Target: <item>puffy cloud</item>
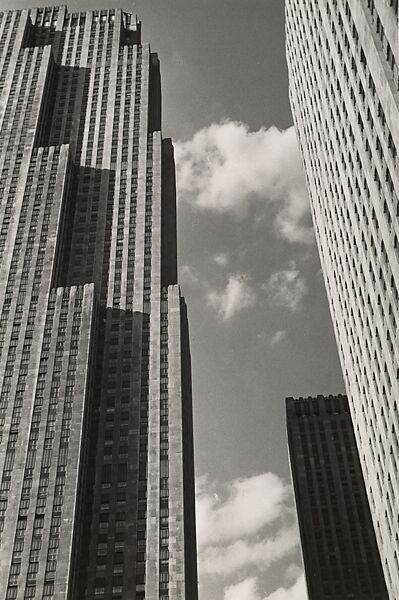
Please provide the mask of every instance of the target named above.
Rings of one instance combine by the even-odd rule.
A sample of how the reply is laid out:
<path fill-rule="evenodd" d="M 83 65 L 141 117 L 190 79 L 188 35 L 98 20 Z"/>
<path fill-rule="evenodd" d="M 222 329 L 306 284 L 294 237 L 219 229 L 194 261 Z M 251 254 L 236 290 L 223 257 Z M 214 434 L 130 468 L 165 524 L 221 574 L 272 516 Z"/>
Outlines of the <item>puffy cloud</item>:
<path fill-rule="evenodd" d="M 199 574 L 201 578 L 231 582 L 238 576 L 248 577 L 239 584 L 225 588 L 225 600 L 247 600 L 264 600 L 257 595 L 257 576 L 266 572 L 271 565 L 284 559 L 297 550 L 299 542 L 298 528 L 293 516 L 291 488 L 277 475 L 269 472 L 233 480 L 222 484 L 212 481 L 206 476 L 197 479 L 197 528 L 199 552 L 198 557 Z M 299 574 L 292 572 L 292 579 L 284 578 L 288 583 Z"/>
<path fill-rule="evenodd" d="M 177 142 L 175 149 L 179 198 L 201 208 L 221 212 L 230 212 L 239 216 L 246 213 L 250 204 L 254 202 L 258 204 L 272 204 L 276 207 L 275 226 L 280 235 L 291 242 L 301 242 L 310 243 L 313 239 L 313 232 L 309 223 L 308 196 L 295 132 L 293 126 L 283 131 L 273 127 L 252 132 L 245 123 L 230 121 L 226 121 L 218 124 L 213 124 L 197 132 L 190 140 Z"/>
<path fill-rule="evenodd" d="M 229 277 L 228 282 L 225 289 L 220 291 L 214 290 L 209 291 L 207 297 L 208 304 L 216 310 L 218 315 L 223 321 L 227 321 L 232 318 L 235 314 L 246 308 L 253 306 L 256 302 L 256 294 L 252 287 L 247 282 L 248 279 L 246 275 L 235 274 Z"/>
<path fill-rule="evenodd" d="M 289 488 L 279 477 L 272 473 L 265 473 L 242 479 L 236 479 L 226 485 L 223 499 L 211 489 L 211 492 L 206 492 L 204 484 L 197 495 L 197 520 L 198 542 L 200 546 L 230 542 L 245 538 L 259 531 L 266 525 L 281 517 L 285 509 L 285 502 L 289 493 Z"/>
<path fill-rule="evenodd" d="M 265 597 L 259 593 L 258 579 L 255 577 L 250 577 L 235 585 L 225 588 L 224 595 L 224 600 L 307 600 L 308 596 L 307 594 L 305 580 L 303 575 L 300 575 L 291 588 L 280 588 L 269 595 Z"/>
<path fill-rule="evenodd" d="M 277 331 L 276 331 L 271 340 L 270 343 L 273 346 L 278 344 L 287 338 L 287 331 L 283 330 L 279 330 Z"/>
<path fill-rule="evenodd" d="M 307 292 L 307 288 L 306 283 L 300 272 L 296 267 L 293 261 L 287 269 L 276 272 L 271 275 L 267 283 L 263 285 L 263 289 L 267 294 L 271 303 L 294 311 L 298 309 L 301 302 Z"/>
<path fill-rule="evenodd" d="M 217 265 L 221 266 L 225 266 L 227 265 L 229 261 L 229 257 L 227 253 L 222 252 L 215 255 L 214 256 L 214 261 Z"/>
<path fill-rule="evenodd" d="M 269 535 L 259 542 L 253 542 L 246 540 L 239 540 L 225 547 L 219 547 L 219 546 L 206 548 L 200 555 L 200 568 L 203 573 L 215 575 L 225 575 L 235 573 L 241 569 L 252 567 L 262 570 L 268 568 L 270 565 L 286 556 L 297 547 L 299 541 L 297 527 L 292 525 L 291 527 L 283 527 L 273 536 Z"/>

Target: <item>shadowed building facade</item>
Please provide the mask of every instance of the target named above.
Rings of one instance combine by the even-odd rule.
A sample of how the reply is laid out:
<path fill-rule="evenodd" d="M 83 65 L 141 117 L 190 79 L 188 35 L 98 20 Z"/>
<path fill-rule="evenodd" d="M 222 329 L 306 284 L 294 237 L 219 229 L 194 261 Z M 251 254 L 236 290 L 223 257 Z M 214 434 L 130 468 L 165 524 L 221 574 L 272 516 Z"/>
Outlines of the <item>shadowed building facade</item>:
<path fill-rule="evenodd" d="M 310 0 L 306 2 L 286 0 L 286 32 L 291 104 L 306 174 L 318 246 L 343 373 L 368 496 L 388 589 L 391 600 L 399 599 L 399 419 L 398 415 L 399 381 L 399 203 L 399 9 L 397 0 Z"/>
<path fill-rule="evenodd" d="M 0 588 L 0 599 L 196 600 L 197 594 L 191 371 L 186 307 L 177 283 L 175 180 L 172 143 L 161 138 L 161 100 L 159 60 L 140 39 L 140 24 L 134 16 L 118 9 L 73 13 L 62 7 L 0 12 Z"/>
<path fill-rule="evenodd" d="M 345 396 L 319 396 L 315 398 L 286 399 L 288 440 L 291 467 L 309 600 L 387 600 L 388 596 L 365 487 L 347 399 Z"/>

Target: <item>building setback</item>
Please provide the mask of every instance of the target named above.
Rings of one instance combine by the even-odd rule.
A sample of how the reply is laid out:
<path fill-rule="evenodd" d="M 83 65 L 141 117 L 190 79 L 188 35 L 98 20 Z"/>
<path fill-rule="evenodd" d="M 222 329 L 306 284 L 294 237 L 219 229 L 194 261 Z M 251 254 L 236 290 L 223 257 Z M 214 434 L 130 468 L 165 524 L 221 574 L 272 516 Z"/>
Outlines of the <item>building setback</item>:
<path fill-rule="evenodd" d="M 117 9 L 72 13 L 62 7 L 0 12 L 0 545 L 0 600 L 39 598 L 45 600 L 197 600 L 191 373 L 186 306 L 177 284 L 175 179 L 172 143 L 161 138 L 161 100 L 159 60 L 140 39 L 140 24 L 134 16 Z"/>
<path fill-rule="evenodd" d="M 372 521 L 347 400 L 345 396 L 319 396 L 315 398 L 286 399 L 289 452 L 309 600 L 386 600 L 388 596 Z"/>
<path fill-rule="evenodd" d="M 305 2 L 286 0 L 286 42 L 290 84 L 290 98 L 306 174 L 319 252 L 368 496 L 390 599 L 399 599 L 399 415 L 397 406 L 399 395 L 399 349 L 398 336 L 399 314 L 399 159 L 399 29 L 397 0 L 309 0 Z"/>

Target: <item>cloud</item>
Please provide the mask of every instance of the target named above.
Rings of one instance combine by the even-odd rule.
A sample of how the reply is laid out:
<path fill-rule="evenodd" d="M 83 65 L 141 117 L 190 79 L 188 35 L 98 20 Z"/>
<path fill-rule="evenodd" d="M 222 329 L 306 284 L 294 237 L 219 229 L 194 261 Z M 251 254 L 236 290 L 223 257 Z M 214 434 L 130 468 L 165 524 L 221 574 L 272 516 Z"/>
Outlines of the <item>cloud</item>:
<path fill-rule="evenodd" d="M 272 338 L 270 342 L 270 345 L 273 346 L 278 344 L 287 338 L 287 331 L 283 330 L 278 330 L 280 331 L 276 331 Z"/>
<path fill-rule="evenodd" d="M 215 581 L 232 582 L 237 576 L 243 579 L 240 584 L 225 589 L 225 600 L 247 600 L 264 600 L 257 595 L 257 577 L 264 574 L 271 565 L 288 557 L 299 548 L 299 534 L 292 504 L 291 487 L 275 474 L 267 472 L 248 477 L 235 479 L 229 482 L 221 483 L 210 480 L 208 476 L 202 476 L 196 480 L 197 500 L 197 508 L 198 564 L 200 577 Z M 284 577 L 288 585 L 298 574 L 291 569 L 292 578 Z"/>
<path fill-rule="evenodd" d="M 297 527 L 295 526 L 280 528 L 275 536 L 269 535 L 259 542 L 253 542 L 245 540 L 239 540 L 225 547 L 214 546 L 205 549 L 200 555 L 200 566 L 201 572 L 210 575 L 223 575 L 232 574 L 242 569 L 250 567 L 255 567 L 261 570 L 265 569 L 275 562 L 285 557 L 297 547 L 299 542 Z"/>
<path fill-rule="evenodd" d="M 237 313 L 246 308 L 253 306 L 256 302 L 256 294 L 252 287 L 247 283 L 248 277 L 245 275 L 235 274 L 237 275 L 230 275 L 225 289 L 220 291 L 214 290 L 209 291 L 207 297 L 208 304 L 216 310 L 219 317 L 224 321 L 228 321 Z"/>
<path fill-rule="evenodd" d="M 225 588 L 224 593 L 224 600 L 307 600 L 308 597 L 306 587 L 304 576 L 301 574 L 291 588 L 280 588 L 269 595 L 265 597 L 259 593 L 258 579 L 255 577 L 249 577 L 235 585 Z"/>
<path fill-rule="evenodd" d="M 229 257 L 227 253 L 222 252 L 222 253 L 215 254 L 213 258 L 215 263 L 220 266 L 225 266 L 227 265 L 229 261 Z"/>
<path fill-rule="evenodd" d="M 177 176 L 177 186 L 180 199 L 200 208 L 218 212 L 232 213 L 238 216 L 246 215 L 250 204 L 273 205 L 275 214 L 275 227 L 279 234 L 290 242 L 312 243 L 313 239 L 313 232 L 309 219 L 309 209 L 308 196 L 295 132 L 293 126 L 283 131 L 273 127 L 252 132 L 245 123 L 228 120 L 218 124 L 213 124 L 197 132 L 190 140 L 176 142 L 175 149 Z"/>
<path fill-rule="evenodd" d="M 195 284 L 199 282 L 199 278 L 195 269 L 189 265 L 183 265 L 179 270 L 180 277 L 182 281 L 183 282 L 189 284 Z"/>
<path fill-rule="evenodd" d="M 302 300 L 307 292 L 307 288 L 306 283 L 300 272 L 296 267 L 293 261 L 287 269 L 276 272 L 271 275 L 267 283 L 262 286 L 272 304 L 294 311 L 298 309 Z"/>
<path fill-rule="evenodd" d="M 257 592 L 257 577 L 250 577 L 246 579 L 235 585 L 225 588 L 224 595 L 224 600 L 256 600 L 260 598 Z"/>
<path fill-rule="evenodd" d="M 295 563 L 289 564 L 285 571 L 284 577 L 288 584 L 298 579 L 302 573 L 303 572 L 302 568 Z"/>
<path fill-rule="evenodd" d="M 264 600 L 307 600 L 308 596 L 306 586 L 304 575 L 301 575 L 293 585 L 292 587 L 288 588 L 280 588 L 269 595 Z"/>
<path fill-rule="evenodd" d="M 236 479 L 225 485 L 224 498 L 222 498 L 212 490 L 209 494 L 203 486 L 197 497 L 197 524 L 198 542 L 200 546 L 230 542 L 250 536 L 282 516 L 289 491 L 289 487 L 276 475 L 272 473 L 265 473 L 251 477 Z"/>

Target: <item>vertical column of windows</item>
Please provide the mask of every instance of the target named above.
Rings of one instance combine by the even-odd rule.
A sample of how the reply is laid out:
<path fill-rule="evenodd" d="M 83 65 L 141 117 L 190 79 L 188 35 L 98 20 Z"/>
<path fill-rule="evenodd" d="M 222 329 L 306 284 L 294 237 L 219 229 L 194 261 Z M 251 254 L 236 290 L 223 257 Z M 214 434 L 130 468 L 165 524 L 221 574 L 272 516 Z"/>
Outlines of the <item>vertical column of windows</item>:
<path fill-rule="evenodd" d="M 11 166 L 11 153 L 5 156 L 4 166 L 1 172 L 0 181 L 0 217 L 1 221 L 0 238 L 0 260 L 2 259 L 12 215 L 15 202 L 18 180 L 23 156 L 22 152 L 14 153 L 15 159 Z M 25 188 L 25 197 L 29 196 L 32 187 L 33 179 L 32 175 L 28 175 L 28 179 Z"/>
<path fill-rule="evenodd" d="M 98 107 L 100 91 L 101 64 L 102 56 L 102 46 L 104 41 L 100 34 L 100 30 L 94 16 L 93 16 L 90 33 L 89 42 L 88 58 L 87 59 L 88 65 L 91 69 L 91 76 L 92 82 L 89 97 L 90 112 L 88 116 L 88 122 L 85 129 L 83 146 L 84 148 L 84 158 L 85 164 L 90 165 L 92 161 L 93 150 L 95 133 L 98 128 L 97 120 L 98 118 Z"/>
<path fill-rule="evenodd" d="M 87 58 L 88 65 L 89 65 L 93 62 L 96 44 L 96 23 L 92 19 L 90 30 L 89 38 L 89 42 Z"/>
<path fill-rule="evenodd" d="M 121 46 L 119 49 L 119 58 L 117 70 L 117 75 L 115 99 L 112 137 L 111 150 L 111 168 L 115 168 L 117 163 L 119 143 L 119 133 L 121 114 L 121 108 L 123 93 L 124 76 L 123 52 L 124 48 Z M 126 72 L 125 76 L 127 77 L 128 70 L 128 66 L 126 66 Z"/>
<path fill-rule="evenodd" d="M 169 600 L 169 485 L 169 436 L 168 371 L 168 289 L 163 287 L 161 295 L 160 355 L 160 481 L 159 532 L 159 596 L 160 600 Z"/>
<path fill-rule="evenodd" d="M 114 266 L 113 297 L 112 303 L 115 308 L 119 308 L 121 295 L 122 266 L 123 258 L 125 209 L 126 205 L 127 172 L 126 163 L 121 165 L 115 191 L 118 202 L 117 233 L 116 242 L 116 252 Z M 123 51 L 123 47 L 119 47 L 119 57 L 116 80 L 116 88 L 111 149 L 111 165 L 117 163 L 121 120 L 121 101 L 123 93 L 125 112 L 127 103 L 126 96 L 126 91 L 128 84 L 124 81 L 128 72 L 128 65 L 124 69 Z M 123 127 L 122 136 L 128 136 L 128 131 L 122 118 Z"/>
<path fill-rule="evenodd" d="M 16 37 L 21 16 L 21 11 L 17 11 L 13 12 L 9 11 L 6 13 L 1 13 L 1 23 L 3 26 L 0 38 L 0 94 L 3 92 L 5 85 L 9 66 Z M 11 28 L 10 25 L 13 20 Z"/>
<path fill-rule="evenodd" d="M 8 134 L 13 130 L 15 116 L 20 117 L 24 94 L 26 93 L 26 84 L 32 61 L 32 55 L 22 48 L 19 53 L 6 105 L 3 119 L 0 130 L 1 139 L 8 140 Z M 2 154 L 6 149 L 7 148 L 2 148 Z"/>
<path fill-rule="evenodd" d="M 99 48 L 99 53 L 97 57 L 97 61 L 101 60 L 101 65 L 100 67 L 102 76 L 101 87 L 102 85 L 101 103 L 98 105 L 99 113 L 98 131 L 95 132 L 98 134 L 97 141 L 97 145 L 96 166 L 100 168 L 102 167 L 105 133 L 107 118 L 110 72 L 110 66 L 109 62 L 111 57 L 112 50 L 113 28 L 113 23 L 109 23 L 101 19 L 99 27 L 99 35 L 101 40 L 103 40 L 103 44 L 102 48 Z"/>
<path fill-rule="evenodd" d="M 76 52 L 75 57 L 75 64 L 80 64 L 81 60 L 83 45 L 84 36 L 85 30 L 85 23 L 86 19 L 85 14 L 80 14 L 79 19 L 79 24 L 77 28 L 78 30 L 78 36 Z"/>
<path fill-rule="evenodd" d="M 141 86 L 142 48 L 140 44 L 137 48 L 135 81 L 135 85 L 134 89 L 135 93 L 134 103 L 132 149 L 132 166 L 130 196 L 130 208 L 127 269 L 126 304 L 127 308 L 133 308 L 134 282 L 135 258 L 136 222 L 137 210 L 137 196 L 138 174 L 138 155 L 140 124 Z M 144 279 L 150 275 L 151 271 L 151 264 L 148 265 L 145 256 L 144 261 Z M 132 45 L 127 47 L 128 63 L 133 62 L 134 49 Z"/>
<path fill-rule="evenodd" d="M 368 13 L 369 18 L 373 27 L 379 46 L 380 44 L 379 50 L 383 60 L 388 67 L 396 90 L 399 90 L 399 69 L 396 61 L 394 52 L 384 30 L 384 27 L 375 6 L 374 0 L 368 0 L 366 5 L 365 1 L 364 6 Z M 350 19 L 351 13 L 349 3 L 346 1 L 345 12 Z M 396 15 L 398 5 L 397 0 L 392 0 L 391 7 L 396 3 Z"/>
<path fill-rule="evenodd" d="M 138 463 L 139 467 L 137 497 L 137 537 L 136 560 L 136 600 L 144 600 L 145 596 L 145 568 L 146 552 L 147 512 L 148 446 L 148 421 L 149 399 L 149 363 L 150 341 L 150 320 L 148 315 L 143 315 L 142 342 L 141 378 L 140 393 L 139 452 L 139 459 Z"/>
<path fill-rule="evenodd" d="M 152 238 L 152 196 L 153 176 L 152 161 L 153 139 L 152 132 L 147 137 L 147 157 L 146 180 L 145 213 L 145 224 L 144 247 L 144 274 L 143 297 L 143 306 L 144 312 L 150 311 L 151 285 L 151 270 Z M 151 161 L 149 166 L 149 161 Z"/>

